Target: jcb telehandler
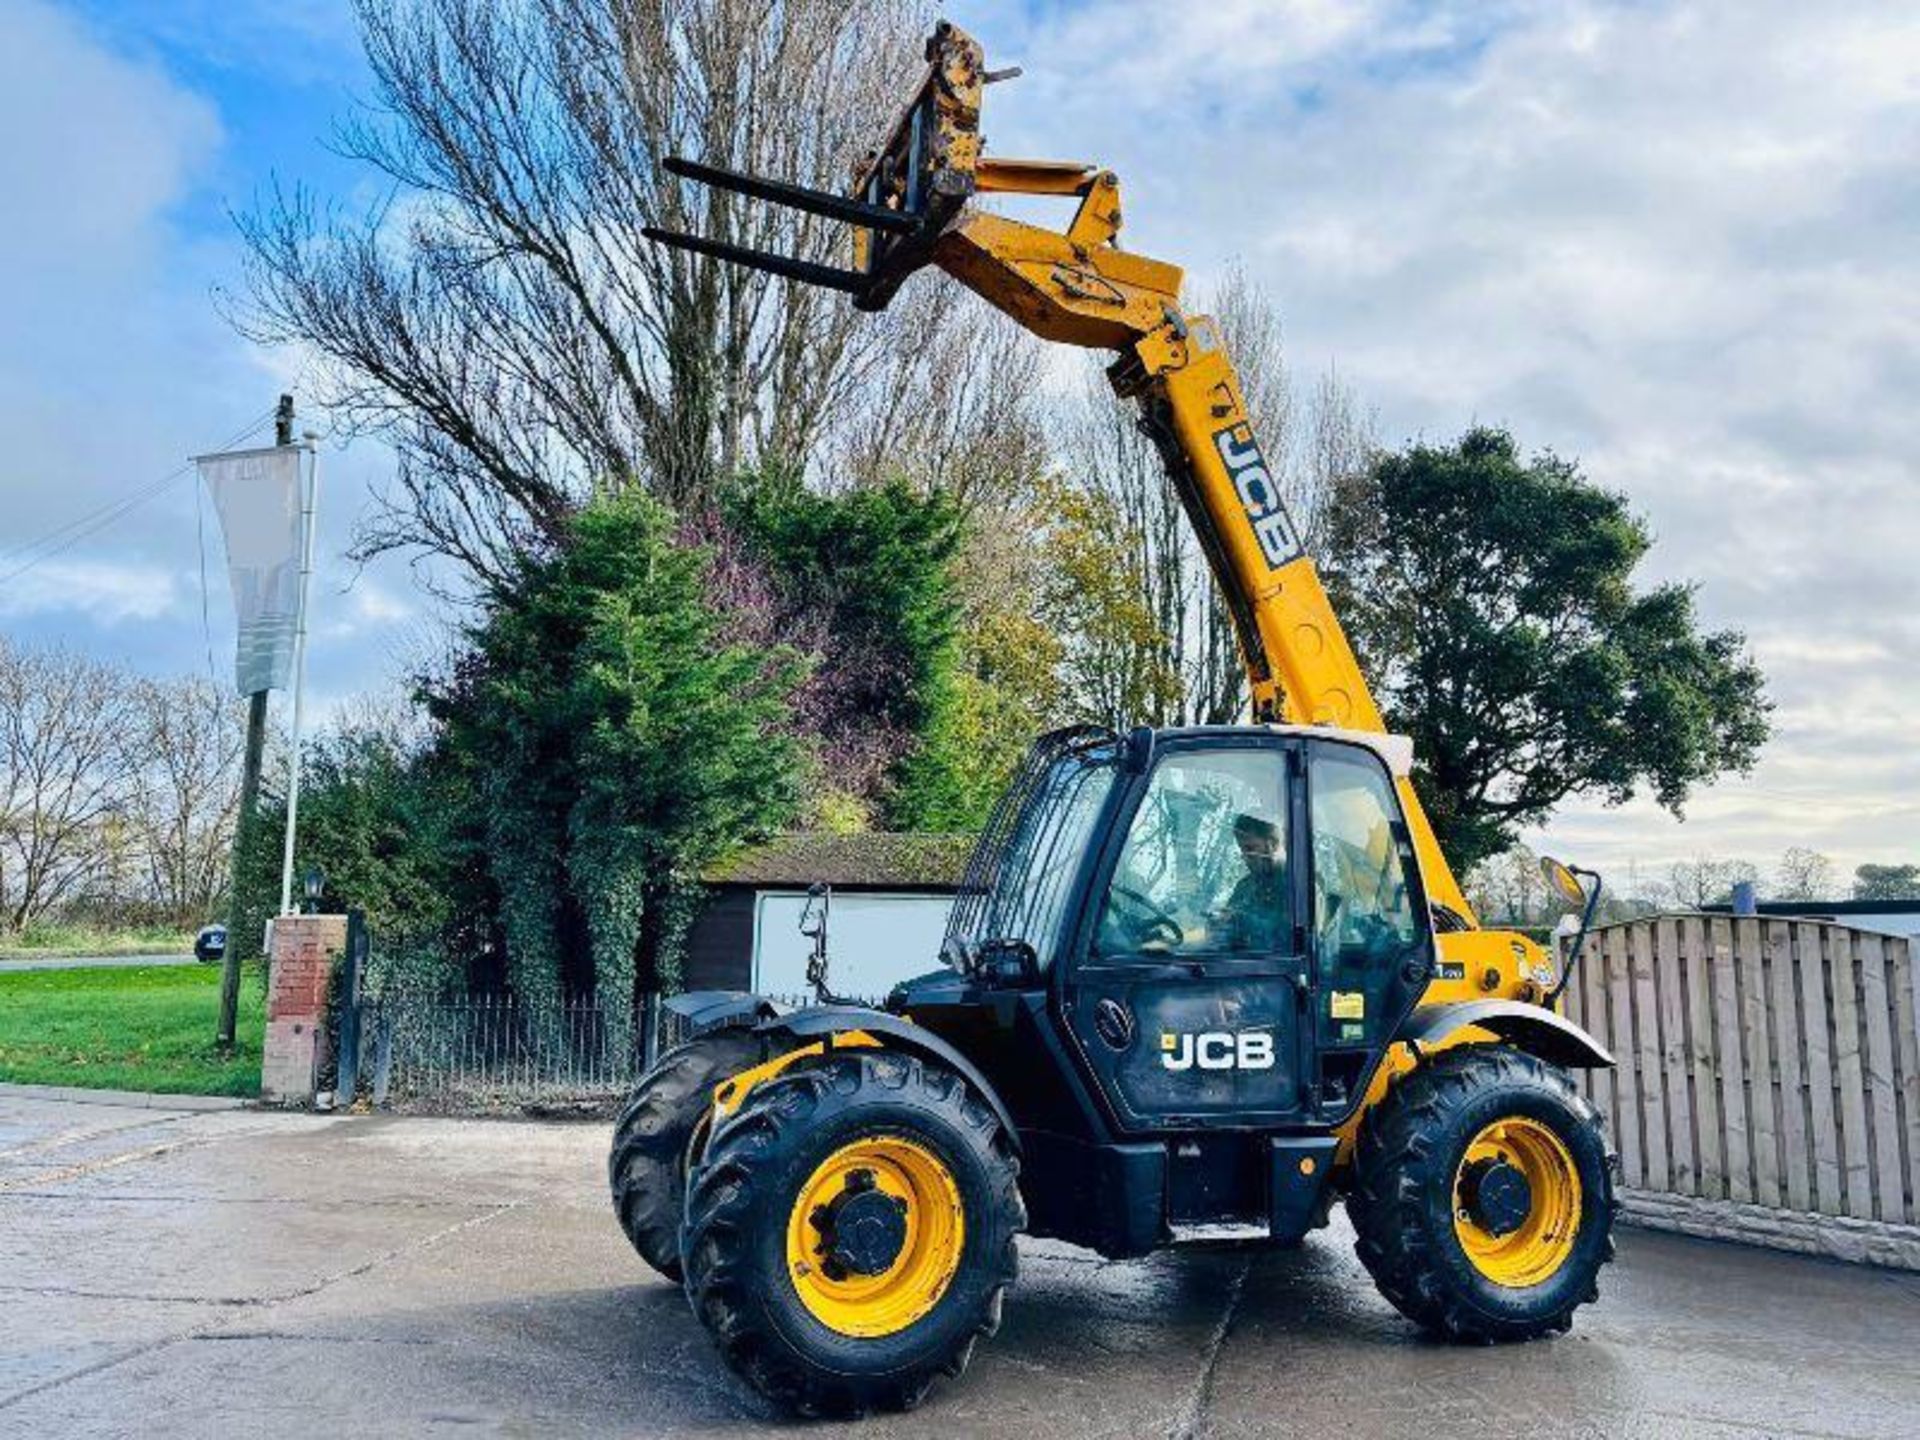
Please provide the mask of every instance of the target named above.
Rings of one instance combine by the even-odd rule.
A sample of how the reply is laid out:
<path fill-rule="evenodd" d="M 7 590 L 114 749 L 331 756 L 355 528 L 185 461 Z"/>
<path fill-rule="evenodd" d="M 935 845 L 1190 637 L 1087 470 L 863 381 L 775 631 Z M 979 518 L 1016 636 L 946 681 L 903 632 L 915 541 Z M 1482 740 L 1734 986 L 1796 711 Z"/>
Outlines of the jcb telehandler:
<path fill-rule="evenodd" d="M 1124 1258 L 1228 1226 L 1290 1244 L 1344 1199 L 1363 1261 L 1386 1298 L 1417 1323 L 1459 1341 L 1520 1340 L 1567 1328 L 1612 1252 L 1613 1166 L 1601 1121 L 1566 1071 L 1613 1063 L 1603 1048 L 1554 1009 L 1566 976 L 1526 937 L 1478 928 L 1410 783 L 1411 746 L 1385 727 L 1250 428 L 1241 388 L 1212 321 L 1182 310 L 1179 268 L 1119 249 L 1120 189 L 1114 173 L 1091 165 L 987 158 L 977 124 L 988 73 L 979 44 L 946 23 L 930 38 L 925 80 L 846 196 L 674 160 L 683 177 L 853 226 L 853 266 L 842 269 L 651 230 L 656 241 L 849 293 L 857 308 L 881 309 L 913 270 L 937 266 L 1045 339 L 1113 351 L 1112 384 L 1138 403 L 1230 606 L 1252 685 L 1254 725 L 1153 731 L 1063 730 L 1040 739 L 978 840 L 935 972 L 898 986 L 881 1009 L 823 1001 L 791 1012 L 753 995 L 707 992 L 672 1001 L 695 1033 L 644 1076 L 618 1123 L 609 1165 L 615 1208 L 636 1249 L 685 1291 L 728 1362 L 768 1396 L 801 1413 L 842 1415 L 913 1405 L 997 1326 L 1022 1230 Z M 1006 193 L 1078 198 L 1071 223 L 1056 231 L 969 206 L 973 195 Z M 1598 888 L 1557 865 L 1550 872 L 1589 921 Z"/>

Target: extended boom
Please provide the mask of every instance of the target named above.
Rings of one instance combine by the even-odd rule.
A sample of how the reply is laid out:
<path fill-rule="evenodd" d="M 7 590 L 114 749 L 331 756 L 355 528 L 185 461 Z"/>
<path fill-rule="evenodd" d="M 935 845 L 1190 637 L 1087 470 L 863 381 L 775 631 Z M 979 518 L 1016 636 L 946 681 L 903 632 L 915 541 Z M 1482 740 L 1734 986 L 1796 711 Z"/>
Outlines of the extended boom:
<path fill-rule="evenodd" d="M 1080 163 L 987 158 L 978 132 L 982 92 L 993 79 L 977 41 L 944 22 L 928 43 L 929 70 L 884 147 L 867 158 L 849 195 L 830 194 L 677 159 L 668 168 L 684 177 L 855 225 L 854 266 L 840 269 L 656 229 L 646 232 L 660 242 L 848 292 L 860 309 L 882 309 L 913 269 L 936 265 L 1044 340 L 1118 353 L 1108 372 L 1117 394 L 1137 400 L 1229 608 L 1250 682 L 1254 719 L 1382 731 L 1383 719 L 1253 432 L 1241 384 L 1213 320 L 1182 310 L 1180 267 L 1118 248 L 1122 217 L 1120 180 L 1111 170 Z M 1397 782 L 1429 899 L 1468 929 L 1475 919 L 1408 777 Z M 1063 231 L 967 207 L 980 193 L 1074 197 L 1080 203 Z"/>

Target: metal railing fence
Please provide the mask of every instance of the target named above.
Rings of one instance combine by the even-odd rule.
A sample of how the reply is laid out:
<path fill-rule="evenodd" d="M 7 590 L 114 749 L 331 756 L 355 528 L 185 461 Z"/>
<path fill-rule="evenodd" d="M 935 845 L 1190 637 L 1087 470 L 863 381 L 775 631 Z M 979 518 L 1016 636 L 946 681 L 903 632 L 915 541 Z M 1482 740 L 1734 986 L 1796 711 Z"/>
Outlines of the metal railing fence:
<path fill-rule="evenodd" d="M 363 996 L 358 1005 L 357 1062 L 347 1073 L 357 1075 L 357 1096 L 337 1096 L 337 1104 L 361 1103 L 416 1111 L 470 1113 L 572 1110 L 591 1113 L 611 1109 L 638 1082 L 650 1058 L 688 1039 L 687 1022 L 657 1004 L 631 1009 L 606 1006 L 593 996 L 539 1004 L 509 995 L 447 996 L 435 993 L 400 990 Z M 797 1006 L 811 1002 L 807 996 L 775 996 L 782 1003 Z M 355 1027 L 339 1026 L 343 1036 Z"/>

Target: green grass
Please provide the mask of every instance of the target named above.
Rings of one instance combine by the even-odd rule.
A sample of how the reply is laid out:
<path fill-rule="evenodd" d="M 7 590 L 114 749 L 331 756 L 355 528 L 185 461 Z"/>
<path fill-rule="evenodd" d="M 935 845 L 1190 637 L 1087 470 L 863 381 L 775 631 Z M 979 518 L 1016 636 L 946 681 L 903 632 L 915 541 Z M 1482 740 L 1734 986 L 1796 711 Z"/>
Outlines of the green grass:
<path fill-rule="evenodd" d="M 194 936 L 170 926 L 153 926 L 105 928 L 80 924 L 36 923 L 17 934 L 0 935 L 0 959 L 78 956 L 163 955 L 191 954 Z"/>
<path fill-rule="evenodd" d="M 219 1008 L 220 966 L 140 967 L 136 966 L 0 974 L 0 1081 L 142 1091 L 250 1096 L 258 1091 L 264 1023 L 261 973 L 250 966 L 242 981 L 236 1050 L 224 1056 L 213 1043 Z"/>

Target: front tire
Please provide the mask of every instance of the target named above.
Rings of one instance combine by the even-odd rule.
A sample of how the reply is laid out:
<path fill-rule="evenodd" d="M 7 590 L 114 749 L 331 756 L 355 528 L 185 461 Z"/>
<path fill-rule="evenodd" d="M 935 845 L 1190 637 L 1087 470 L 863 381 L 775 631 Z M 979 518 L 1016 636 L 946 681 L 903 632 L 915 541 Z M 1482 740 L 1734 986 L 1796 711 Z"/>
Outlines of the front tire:
<path fill-rule="evenodd" d="M 1451 1340 L 1478 1343 L 1525 1340 L 1570 1328 L 1575 1309 L 1598 1298 L 1597 1271 L 1613 1257 L 1614 1166 L 1601 1118 L 1562 1071 L 1536 1057 L 1504 1046 L 1468 1045 L 1441 1052 L 1395 1083 L 1362 1122 L 1347 1208 L 1358 1238 L 1357 1253 L 1385 1297 L 1410 1319 Z"/>
<path fill-rule="evenodd" d="M 1004 1291 L 1016 1275 L 1015 1237 L 1025 1222 L 1013 1143 L 988 1104 L 960 1076 L 916 1058 L 879 1049 L 841 1050 L 798 1064 L 754 1089 L 734 1116 L 716 1130 L 689 1180 L 683 1247 L 689 1300 L 731 1367 L 776 1404 L 801 1415 L 847 1417 L 917 1406 L 938 1376 L 963 1373 L 977 1339 L 998 1329 Z"/>

